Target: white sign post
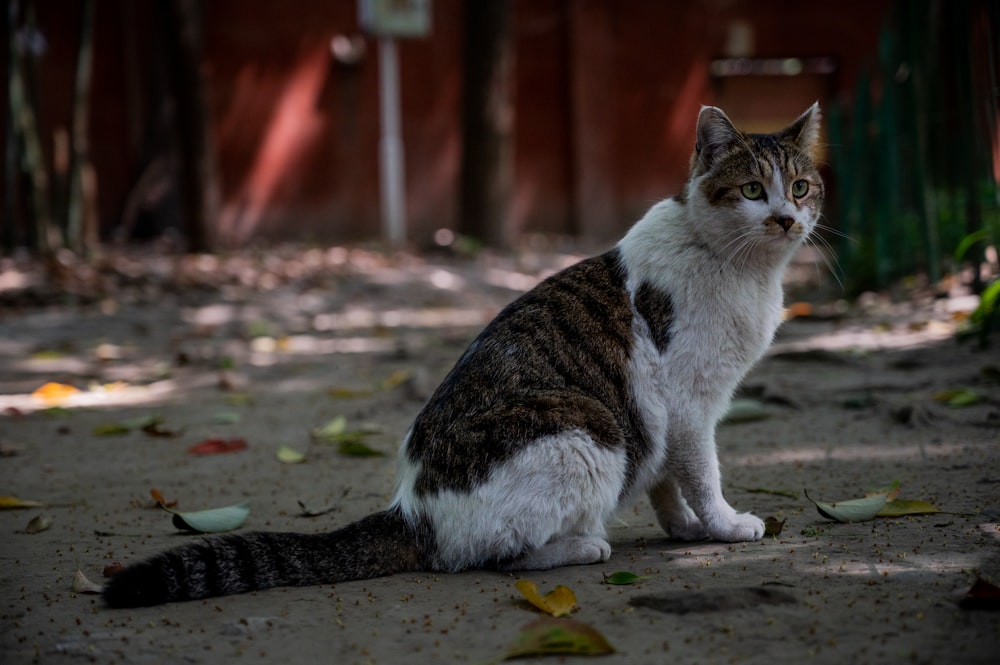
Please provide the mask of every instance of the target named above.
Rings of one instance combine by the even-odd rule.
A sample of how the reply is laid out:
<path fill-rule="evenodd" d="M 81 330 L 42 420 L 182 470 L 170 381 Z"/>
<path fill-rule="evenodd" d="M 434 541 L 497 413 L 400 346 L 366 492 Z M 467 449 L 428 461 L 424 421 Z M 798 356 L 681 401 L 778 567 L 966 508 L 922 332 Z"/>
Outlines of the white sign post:
<path fill-rule="evenodd" d="M 406 240 L 405 199 L 405 155 L 401 127 L 398 58 L 395 37 L 424 37 L 430 32 L 430 0 L 359 0 L 359 17 L 362 28 L 379 38 L 379 77 L 381 134 L 379 148 L 381 210 L 383 238 L 392 247 L 400 247 Z"/>

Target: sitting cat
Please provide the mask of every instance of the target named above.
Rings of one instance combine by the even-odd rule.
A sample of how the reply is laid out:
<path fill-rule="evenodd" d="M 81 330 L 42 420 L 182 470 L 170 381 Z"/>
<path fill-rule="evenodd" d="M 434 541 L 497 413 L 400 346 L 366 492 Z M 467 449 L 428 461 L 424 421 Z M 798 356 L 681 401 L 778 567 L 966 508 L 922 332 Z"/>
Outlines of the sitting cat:
<path fill-rule="evenodd" d="M 400 447 L 396 493 L 387 509 L 328 534 L 246 533 L 186 544 L 126 568 L 108 582 L 102 596 L 111 607 L 140 606 L 283 586 L 331 583 L 413 571 L 454 571 L 482 567 L 506 570 L 542 569 L 607 561 L 611 552 L 604 527 L 617 510 L 647 491 L 663 528 L 674 538 L 743 541 L 761 539 L 765 526 L 755 515 L 735 512 L 722 495 L 714 432 L 739 381 L 767 349 L 782 317 L 782 271 L 818 221 L 824 190 L 816 165 L 820 115 L 816 104 L 786 129 L 767 136 L 739 132 L 720 109 L 705 106 L 698 119 L 689 179 L 682 193 L 653 207 L 610 252 L 580 262 L 546 280 L 503 310 L 475 339 L 416 418 Z"/>

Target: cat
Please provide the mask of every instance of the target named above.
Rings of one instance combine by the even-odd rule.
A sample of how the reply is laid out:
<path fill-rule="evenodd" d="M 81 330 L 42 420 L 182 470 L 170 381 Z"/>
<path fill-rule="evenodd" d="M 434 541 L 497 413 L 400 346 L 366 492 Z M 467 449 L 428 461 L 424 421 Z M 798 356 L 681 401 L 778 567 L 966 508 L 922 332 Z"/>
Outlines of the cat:
<path fill-rule="evenodd" d="M 825 190 L 818 169 L 820 113 L 816 103 L 787 128 L 774 134 L 743 134 L 718 107 L 703 107 L 698 118 L 689 179 L 681 193 L 653 206 L 613 249 L 556 273 L 505 308 L 471 344 L 417 416 L 400 446 L 396 490 L 388 508 L 328 534 L 256 533 L 224 536 L 187 544 L 129 566 L 107 581 L 102 598 L 112 607 L 142 606 L 284 586 L 332 583 L 414 571 L 458 571 L 475 567 L 515 571 L 604 562 L 612 554 L 604 527 L 617 511 L 647 491 L 660 524 L 671 537 L 688 540 L 752 541 L 763 537 L 764 525 L 756 515 L 736 512 L 723 497 L 714 430 L 739 382 L 769 346 L 782 317 L 782 275 L 789 260 L 817 224 Z"/>

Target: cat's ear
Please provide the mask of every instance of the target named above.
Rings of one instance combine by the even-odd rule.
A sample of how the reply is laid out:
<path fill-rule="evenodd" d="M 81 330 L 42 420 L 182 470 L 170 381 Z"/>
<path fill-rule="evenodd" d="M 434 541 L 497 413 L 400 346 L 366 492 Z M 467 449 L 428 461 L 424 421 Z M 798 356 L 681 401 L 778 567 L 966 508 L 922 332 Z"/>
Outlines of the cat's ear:
<path fill-rule="evenodd" d="M 697 120 L 695 155 L 695 160 L 703 164 L 706 168 L 712 165 L 722 148 L 734 141 L 741 139 L 741 135 L 723 111 L 717 107 L 703 106 Z"/>
<path fill-rule="evenodd" d="M 807 110 L 791 125 L 781 132 L 782 139 L 793 143 L 802 151 L 808 154 L 814 161 L 818 159 L 820 152 L 820 123 L 821 115 L 818 102 L 816 102 Z"/>

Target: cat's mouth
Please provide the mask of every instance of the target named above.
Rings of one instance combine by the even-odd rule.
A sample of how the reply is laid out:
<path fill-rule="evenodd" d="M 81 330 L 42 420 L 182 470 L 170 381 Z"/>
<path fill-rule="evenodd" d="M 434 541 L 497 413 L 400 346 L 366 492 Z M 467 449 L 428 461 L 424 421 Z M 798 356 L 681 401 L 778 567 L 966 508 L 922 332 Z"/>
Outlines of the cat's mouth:
<path fill-rule="evenodd" d="M 765 219 L 763 223 L 768 235 L 773 237 L 780 238 L 786 237 L 793 238 L 797 238 L 802 235 L 803 225 L 792 217 L 788 216 L 780 216 L 772 215 Z"/>

